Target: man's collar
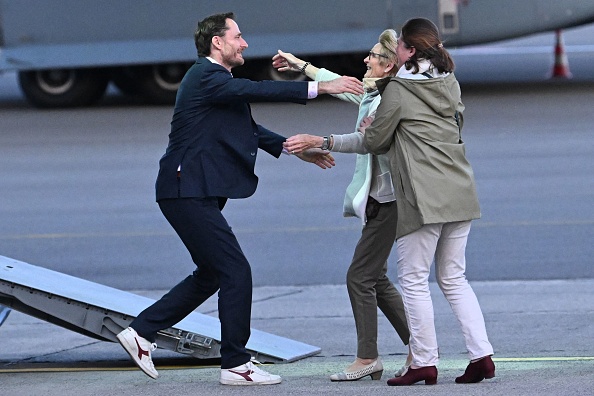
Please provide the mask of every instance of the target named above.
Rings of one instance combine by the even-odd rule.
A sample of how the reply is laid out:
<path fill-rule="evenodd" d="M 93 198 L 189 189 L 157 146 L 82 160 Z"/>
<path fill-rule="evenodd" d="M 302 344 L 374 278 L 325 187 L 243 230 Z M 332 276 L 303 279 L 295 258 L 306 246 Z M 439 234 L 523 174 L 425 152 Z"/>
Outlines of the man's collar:
<path fill-rule="evenodd" d="M 223 66 L 217 61 L 213 58 L 209 56 L 205 58 L 207 59 L 212 63 L 219 65 L 222 67 L 225 67 Z M 232 77 L 233 75 L 229 70 L 229 74 L 230 73 Z M 227 70 L 226 67 L 225 69 Z"/>
<path fill-rule="evenodd" d="M 211 62 L 216 64 L 221 65 L 220 63 L 213 58 L 209 56 L 205 58 L 207 59 Z"/>

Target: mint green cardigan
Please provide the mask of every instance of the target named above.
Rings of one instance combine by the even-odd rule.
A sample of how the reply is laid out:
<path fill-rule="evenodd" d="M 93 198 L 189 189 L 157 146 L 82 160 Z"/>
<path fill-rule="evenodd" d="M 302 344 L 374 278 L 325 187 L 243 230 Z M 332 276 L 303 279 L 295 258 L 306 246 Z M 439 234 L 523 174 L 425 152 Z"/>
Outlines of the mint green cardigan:
<path fill-rule="evenodd" d="M 363 119 L 368 116 L 374 114 L 380 102 L 381 98 L 377 88 L 362 95 L 346 94 L 338 94 L 332 95 L 342 100 L 359 105 L 359 112 L 354 132 L 345 134 L 333 135 L 334 143 L 331 152 L 357 153 L 355 171 L 351 182 L 346 190 L 343 206 L 343 216 L 348 217 L 359 217 L 364 225 L 366 221 L 365 210 L 369 195 L 380 202 L 390 202 L 396 199 L 392 182 L 390 162 L 388 155 L 377 155 L 369 154 L 363 143 L 363 135 L 357 129 Z M 315 76 L 315 81 L 325 81 L 332 80 L 341 76 L 326 69 L 321 68 Z"/>

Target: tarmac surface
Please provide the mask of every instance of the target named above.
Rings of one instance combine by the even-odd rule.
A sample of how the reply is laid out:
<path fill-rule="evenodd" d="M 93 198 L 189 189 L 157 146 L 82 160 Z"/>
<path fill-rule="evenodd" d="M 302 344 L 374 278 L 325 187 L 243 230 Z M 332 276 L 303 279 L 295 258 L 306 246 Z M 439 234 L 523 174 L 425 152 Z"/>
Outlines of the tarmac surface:
<path fill-rule="evenodd" d="M 462 82 L 508 81 L 500 87 L 475 85 L 472 90 L 464 90 L 469 113 L 465 134 L 479 179 L 485 215 L 473 230 L 475 251 L 470 250 L 469 278 L 479 298 L 495 353 L 496 378 L 476 384 L 454 384 L 468 362 L 458 324 L 436 285 L 431 283 L 440 353 L 439 376 L 436 386 L 387 387 L 386 382 L 403 363 L 407 352 L 383 315 L 379 315 L 379 347 L 385 370 L 380 382 L 367 378 L 351 383 L 331 383 L 328 376 L 345 368 L 355 357 L 355 329 L 345 285 L 341 283 L 356 239 L 358 225 L 329 215 L 340 204 L 343 191 L 338 180 L 349 178 L 353 167 L 333 170 L 333 182 L 307 173 L 310 188 L 320 194 L 291 193 L 301 209 L 287 221 L 287 230 L 273 227 L 279 216 L 268 203 L 270 195 L 287 187 L 285 180 L 272 175 L 290 172 L 262 156 L 260 195 L 228 207 L 242 244 L 259 266 L 253 270 L 260 283 L 254 290 L 252 328 L 321 347 L 321 353 L 289 364 L 266 365 L 265 369 L 283 377 L 281 385 L 250 387 L 220 386 L 218 360 L 201 361 L 161 349 L 153 353 L 160 379 L 152 380 L 135 367 L 119 344 L 98 341 L 12 310 L 0 328 L 0 396 L 41 395 L 270 395 L 395 395 L 594 395 L 594 277 L 592 273 L 592 115 L 593 81 L 591 33 L 594 25 L 565 32 L 565 40 L 574 78 L 571 86 L 560 83 L 526 85 L 509 79 L 540 80 L 551 70 L 553 33 L 524 39 L 520 46 L 530 45 L 533 51 L 490 48 L 491 58 L 484 58 L 485 48 L 460 51 L 456 57 Z M 119 287 L 118 281 L 130 287 L 132 275 L 120 272 L 123 262 L 130 271 L 146 270 L 147 261 L 175 260 L 183 249 L 171 245 L 176 236 L 165 230 L 161 216 L 151 217 L 155 158 L 162 154 L 171 109 L 119 105 L 118 97 L 93 109 L 45 112 L 28 108 L 11 76 L 2 76 L 0 88 L 2 174 L 0 254 Z M 301 126 L 294 119 L 320 126 L 331 113 L 335 129 L 350 128 L 355 113 L 325 101 L 293 116 L 286 108 L 261 106 L 255 109 L 264 125 Z M 121 197 L 117 206 L 93 191 L 98 185 L 104 196 L 114 196 L 112 178 L 121 174 L 110 167 L 122 153 L 128 157 L 125 179 L 134 193 Z M 121 215 L 121 233 L 105 233 L 114 226 L 103 214 L 127 206 L 121 203 L 131 202 L 132 216 Z M 132 292 L 158 299 L 168 278 L 143 274 L 143 283 L 155 278 L 154 285 Z M 89 147 L 81 152 L 97 169 L 85 171 L 80 162 L 65 162 L 76 148 Z M 43 197 L 20 193 L 17 175 L 30 179 Z M 317 212 L 323 227 L 311 227 L 302 207 Z M 217 316 L 215 298 L 200 307 L 198 312 Z M 249 214 L 255 212 L 265 232 L 255 232 Z M 123 146 L 113 157 L 107 156 L 109 144 Z M 72 190 L 68 180 L 82 181 L 81 175 L 91 177 Z M 148 185 L 146 197 L 137 193 L 142 180 Z M 330 229 L 333 243 L 338 235 L 342 242 L 331 244 L 324 240 Z M 73 142 L 63 150 L 51 151 L 62 142 Z M 62 181 L 50 190 L 45 182 Z M 303 231 L 305 243 L 293 236 Z M 271 219 L 265 224 L 259 209 Z M 58 167 L 44 166 L 47 159 Z M 308 262 L 319 272 L 304 267 Z M 173 269 L 171 278 L 181 278 Z"/>
<path fill-rule="evenodd" d="M 320 354 L 287 364 L 266 365 L 264 369 L 282 376 L 283 382 L 278 385 L 243 387 L 224 386 L 218 383 L 219 368 L 216 360 L 205 361 L 158 349 L 153 354 L 155 364 L 160 373 L 158 380 L 152 380 L 132 365 L 126 353 L 118 344 L 98 341 L 12 310 L 0 330 L 0 395 L 171 395 L 175 394 L 246 395 L 359 395 L 363 394 L 466 395 L 592 395 L 594 391 L 594 280 L 472 282 L 473 287 L 481 303 L 490 339 L 495 349 L 496 378 L 477 384 L 455 384 L 454 378 L 462 374 L 468 362 L 460 330 L 448 305 L 435 284 L 431 284 L 440 352 L 438 384 L 434 386 L 417 385 L 401 388 L 387 386 L 386 382 L 403 363 L 407 352 L 386 319 L 379 314 L 379 347 L 385 370 L 380 381 L 372 381 L 369 376 L 357 382 L 337 383 L 329 381 L 329 374 L 340 371 L 355 358 L 355 330 L 345 285 L 290 287 L 258 287 L 254 291 L 252 322 L 253 328 L 318 346 L 322 349 Z M 216 316 L 216 300 L 212 298 L 199 308 L 199 312 Z M 158 298 L 162 291 L 136 291 L 137 294 Z"/>

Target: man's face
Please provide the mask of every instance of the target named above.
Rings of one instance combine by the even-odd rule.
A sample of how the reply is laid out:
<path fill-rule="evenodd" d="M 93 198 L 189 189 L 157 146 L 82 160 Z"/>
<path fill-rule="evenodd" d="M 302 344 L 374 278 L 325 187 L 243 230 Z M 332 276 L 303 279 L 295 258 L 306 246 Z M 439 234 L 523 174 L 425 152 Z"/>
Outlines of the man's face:
<path fill-rule="evenodd" d="M 240 66 L 244 64 L 242 53 L 248 46 L 247 42 L 242 37 L 242 35 L 236 22 L 231 19 L 227 19 L 226 24 L 229 29 L 225 33 L 225 34 L 221 39 L 222 46 L 221 51 L 222 62 L 220 64 L 230 70 L 234 67 Z"/>

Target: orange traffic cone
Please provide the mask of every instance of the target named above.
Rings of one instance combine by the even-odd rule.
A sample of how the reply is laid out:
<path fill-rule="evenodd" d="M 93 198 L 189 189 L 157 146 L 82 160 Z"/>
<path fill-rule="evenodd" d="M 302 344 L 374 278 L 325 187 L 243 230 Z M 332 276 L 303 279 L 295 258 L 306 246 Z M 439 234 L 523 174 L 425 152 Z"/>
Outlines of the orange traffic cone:
<path fill-rule="evenodd" d="M 555 59 L 553 68 L 550 78 L 572 78 L 572 74 L 569 69 L 568 60 L 565 51 L 561 30 L 557 29 L 555 33 L 556 35 L 555 55 Z"/>

